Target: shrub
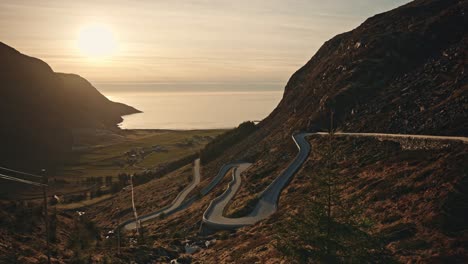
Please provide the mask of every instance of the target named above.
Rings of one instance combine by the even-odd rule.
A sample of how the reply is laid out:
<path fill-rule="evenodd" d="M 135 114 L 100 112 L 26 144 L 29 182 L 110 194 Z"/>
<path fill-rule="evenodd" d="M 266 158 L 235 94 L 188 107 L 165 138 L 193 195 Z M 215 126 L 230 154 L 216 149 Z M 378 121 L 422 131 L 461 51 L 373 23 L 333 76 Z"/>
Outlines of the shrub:
<path fill-rule="evenodd" d="M 252 133 L 257 130 L 256 125 L 252 122 L 248 121 L 241 124 L 236 128 L 228 131 L 218 136 L 205 146 L 200 152 L 200 156 L 202 163 L 206 163 L 215 159 L 222 154 L 225 149 L 232 146 L 241 141 Z"/>

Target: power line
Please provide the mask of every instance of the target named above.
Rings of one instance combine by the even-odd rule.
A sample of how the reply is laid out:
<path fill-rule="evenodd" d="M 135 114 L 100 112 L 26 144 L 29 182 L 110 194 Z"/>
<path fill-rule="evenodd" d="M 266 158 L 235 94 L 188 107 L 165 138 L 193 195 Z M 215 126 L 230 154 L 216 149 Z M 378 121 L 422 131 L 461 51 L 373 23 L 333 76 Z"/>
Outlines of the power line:
<path fill-rule="evenodd" d="M 44 183 L 40 183 L 23 179 L 10 176 L 2 174 L 0 174 L 0 178 L 12 181 L 20 182 L 26 184 L 42 187 L 43 192 L 44 212 L 45 227 L 46 231 L 47 253 L 48 263 L 50 264 L 51 263 L 50 252 L 50 245 L 49 224 L 48 216 L 47 199 L 47 195 L 48 179 L 46 175 L 45 174 L 45 170 L 42 170 L 44 177 L 37 176 L 38 177 L 42 178 L 42 179 Z M 21 172 L 17 172 L 21 173 L 26 175 L 26 173 Z M 31 175 L 29 176 L 36 176 L 36 175 L 29 174 Z M 6 169 L 9 170 L 11 169 Z"/>
<path fill-rule="evenodd" d="M 23 179 L 10 176 L 2 174 L 0 174 L 0 178 L 8 180 L 13 181 L 19 182 L 36 186 L 49 186 L 46 184 L 40 183 Z"/>
<path fill-rule="evenodd" d="M 98 187 L 97 184 L 95 184 L 91 186 L 81 190 L 73 191 L 65 193 L 58 191 L 54 192 L 59 196 L 65 196 L 74 194 L 87 192 L 97 188 Z M 35 200 L 40 198 L 43 196 L 37 197 L 39 196 L 22 196 L 24 197 L 23 199 L 19 199 L 19 201 L 24 201 Z"/>
<path fill-rule="evenodd" d="M 0 167 L 0 169 L 6 170 L 7 171 L 14 172 L 16 173 L 25 175 L 38 178 L 44 178 L 41 176 L 32 174 L 24 172 L 11 169 L 3 167 Z"/>

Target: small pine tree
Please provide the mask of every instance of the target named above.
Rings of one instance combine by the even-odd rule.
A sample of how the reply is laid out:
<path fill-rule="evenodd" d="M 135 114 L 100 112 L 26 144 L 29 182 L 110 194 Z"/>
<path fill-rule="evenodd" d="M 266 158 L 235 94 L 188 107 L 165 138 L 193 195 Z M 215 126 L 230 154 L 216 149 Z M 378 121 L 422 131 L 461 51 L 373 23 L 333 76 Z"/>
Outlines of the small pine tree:
<path fill-rule="evenodd" d="M 57 238 L 57 223 L 58 225 L 57 211 L 55 207 L 51 215 L 50 216 L 49 222 L 50 238 L 50 242 L 53 243 L 57 243 L 58 239 Z"/>
<path fill-rule="evenodd" d="M 336 141 L 331 133 L 328 145 L 313 150 L 318 153 L 324 166 L 314 168 L 315 174 L 310 180 L 316 184 L 311 198 L 299 215 L 292 216 L 286 221 L 277 226 L 277 248 L 286 258 L 299 263 L 374 263 L 383 262 L 388 263 L 389 259 L 385 257 L 383 247 L 379 239 L 372 236 L 366 232 L 370 226 L 370 221 L 361 216 L 364 206 L 360 205 L 359 197 L 343 199 L 340 195 L 347 186 L 348 179 L 338 174 L 339 163 L 336 157 L 336 150 L 333 146 Z"/>

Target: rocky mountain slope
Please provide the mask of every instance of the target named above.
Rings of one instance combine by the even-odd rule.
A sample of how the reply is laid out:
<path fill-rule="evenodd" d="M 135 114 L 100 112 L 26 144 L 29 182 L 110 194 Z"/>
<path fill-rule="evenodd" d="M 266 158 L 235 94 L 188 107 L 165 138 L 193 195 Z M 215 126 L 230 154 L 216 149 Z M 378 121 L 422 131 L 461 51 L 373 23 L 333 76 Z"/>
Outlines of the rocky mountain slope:
<path fill-rule="evenodd" d="M 284 96 L 275 110 L 258 125 L 259 129 L 246 139 L 230 148 L 205 168 L 209 175 L 215 175 L 219 167 L 223 164 L 238 160 L 253 162 L 255 167 L 262 168 L 255 172 L 247 173 L 256 177 L 247 177 L 246 184 L 251 197 L 274 179 L 296 152 L 296 148 L 290 136 L 297 131 L 329 130 L 330 111 L 334 111 L 334 129 L 350 132 L 370 132 L 468 136 L 468 89 L 466 69 L 468 36 L 467 32 L 468 20 L 467 16 L 468 2 L 455 0 L 416 0 L 399 8 L 374 16 L 352 31 L 338 35 L 325 43 L 306 65 L 294 73 L 286 86 Z M 260 180 L 266 184 L 260 185 Z"/>
<path fill-rule="evenodd" d="M 0 114 L 2 122 L 2 128 L 0 132 L 0 143 L 2 147 L 0 151 L 0 159 L 4 165 L 8 163 L 18 163 L 25 164 L 25 160 L 40 162 L 47 160 L 53 160 L 71 148 L 73 140 L 71 130 L 75 128 L 116 128 L 116 124 L 120 122 L 122 115 L 135 113 L 139 111 L 123 104 L 112 102 L 102 95 L 87 81 L 78 75 L 55 73 L 49 65 L 39 59 L 27 56 L 0 42 L 0 57 L 2 61 L 0 65 Z"/>
<path fill-rule="evenodd" d="M 450 135 L 467 135 L 468 127 L 467 115 L 468 93 L 466 66 L 468 36 L 467 32 L 468 24 L 467 10 L 468 2 L 456 0 L 418 0 L 394 10 L 369 18 L 355 30 L 339 35 L 326 42 L 307 64 L 297 71 L 288 82 L 282 101 L 275 110 L 261 125 L 266 129 L 281 131 L 327 126 L 329 119 L 324 117 L 333 108 L 338 129 L 356 132 L 375 132 Z"/>
<path fill-rule="evenodd" d="M 303 131 L 328 130 L 330 125 L 330 112 L 334 111 L 334 129 L 349 132 L 370 132 L 412 134 L 452 135 L 468 136 L 468 76 L 466 71 L 468 35 L 467 1 L 449 0 L 417 0 L 393 10 L 371 17 L 354 30 L 339 35 L 324 43 L 308 63 L 292 75 L 286 86 L 282 100 L 273 112 L 258 125 L 259 129 L 246 139 L 232 147 L 212 163 L 214 174 L 220 165 L 235 160 L 242 160 L 254 162 L 261 160 L 271 160 L 272 156 L 284 159 L 292 158 L 296 150 L 290 138 L 294 132 Z"/>
<path fill-rule="evenodd" d="M 248 138 L 231 149 L 205 169 L 213 174 L 220 165 L 235 160 L 247 160 L 254 163 L 252 169 L 245 173 L 243 185 L 226 212 L 233 217 L 245 215 L 251 210 L 251 203 L 262 190 L 277 177 L 294 156 L 297 151 L 289 136 L 297 131 L 328 130 L 330 123 L 330 112 L 334 111 L 334 128 L 345 132 L 373 132 L 468 136 L 468 89 L 466 68 L 468 39 L 468 2 L 455 0 L 417 0 L 399 8 L 370 18 L 357 28 L 349 32 L 338 35 L 325 43 L 306 65 L 294 73 L 286 86 L 284 96 L 277 108 L 259 125 L 259 129 Z M 350 151 L 336 167 L 347 178 L 357 179 L 346 192 L 357 192 L 369 183 L 367 191 L 373 193 L 360 192 L 359 197 L 370 202 L 366 206 L 373 208 L 364 214 L 375 222 L 373 233 L 394 232 L 397 237 L 385 245 L 394 257 L 402 262 L 417 261 L 466 260 L 468 254 L 458 246 L 466 241 L 466 234 L 447 231 L 445 223 L 452 222 L 457 230 L 464 228 L 460 223 L 467 217 L 460 207 L 466 200 L 466 191 L 460 188 L 467 179 L 463 168 L 465 147 L 443 149 L 447 156 L 436 156 L 437 150 L 430 150 L 435 156 L 420 159 L 440 162 L 437 173 L 421 165 L 415 164 L 410 151 L 401 143 L 398 151 L 392 154 L 403 163 L 397 167 L 387 159 L 379 159 L 380 167 L 384 170 L 383 179 L 392 182 L 390 191 L 373 187 L 381 180 L 367 167 L 361 167 L 359 172 L 351 172 L 349 163 L 354 152 Z M 245 245 L 245 251 L 226 251 L 223 259 L 228 262 L 239 262 L 240 257 L 249 254 L 258 260 L 259 252 L 266 252 L 261 261 L 266 261 L 271 254 L 278 254 L 272 245 L 266 242 L 275 238 L 271 225 L 291 220 L 282 214 L 301 212 L 304 204 L 293 197 L 297 195 L 309 201 L 313 200 L 316 190 L 313 186 L 301 188 L 294 179 L 291 187 L 284 191 L 280 202 L 278 215 L 252 228 L 248 228 L 240 234 L 245 237 L 224 243 L 218 250 L 230 248 L 230 245 Z M 325 162 L 321 161 L 313 167 L 299 173 L 313 182 L 321 180 L 313 174 Z M 383 201 L 386 205 L 386 214 L 400 215 L 401 219 L 388 221 L 380 218 L 379 212 L 381 204 L 374 201 Z M 416 179 L 408 178 L 410 174 L 398 172 L 400 167 L 409 165 L 414 166 L 415 173 L 424 175 Z M 337 152 L 346 149 L 355 151 L 361 145 L 349 141 L 337 147 Z M 244 236 L 252 236 L 263 242 L 256 249 L 252 249 L 250 240 Z M 214 262 L 219 255 L 205 252 L 202 258 Z M 444 170 L 444 164 L 461 158 L 461 162 Z M 415 246 L 411 243 L 424 238 L 428 244 Z M 429 215 L 437 219 L 434 223 L 417 215 Z M 406 224 L 417 227 L 407 236 Z M 313 152 L 305 167 L 315 162 Z M 365 182 L 361 182 L 363 175 L 373 175 Z M 447 213 L 445 208 L 454 208 L 457 213 Z M 456 205 L 452 197 L 459 197 L 461 203 Z M 315 146 L 315 150 L 320 150 L 326 142 Z M 375 154 L 362 152 L 361 158 Z M 438 174 L 439 183 L 430 179 Z M 421 183 L 426 187 L 412 188 Z M 445 190 L 434 190 L 443 185 Z M 403 208 L 400 203 L 410 204 Z"/>

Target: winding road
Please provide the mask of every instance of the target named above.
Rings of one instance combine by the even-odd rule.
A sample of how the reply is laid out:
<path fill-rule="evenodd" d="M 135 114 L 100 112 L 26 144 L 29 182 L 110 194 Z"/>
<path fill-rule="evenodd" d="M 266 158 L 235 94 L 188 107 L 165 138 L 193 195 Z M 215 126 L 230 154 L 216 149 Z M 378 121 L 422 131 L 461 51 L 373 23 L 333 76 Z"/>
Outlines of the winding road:
<path fill-rule="evenodd" d="M 202 221 L 208 228 L 216 230 L 223 229 L 233 229 L 254 224 L 268 217 L 277 211 L 277 202 L 282 190 L 290 181 L 295 174 L 306 160 L 310 151 L 310 145 L 306 139 L 307 136 L 315 135 L 324 136 L 329 135 L 329 133 L 323 132 L 318 132 L 314 133 L 300 133 L 292 136 L 299 150 L 299 152 L 293 161 L 260 195 L 257 203 L 253 211 L 248 216 L 237 218 L 229 218 L 222 215 L 226 207 L 239 189 L 241 184 L 241 173 L 250 167 L 249 163 L 236 164 L 232 173 L 232 180 L 223 194 L 213 200 L 203 215 Z M 377 133 L 342 133 L 340 132 L 333 135 L 340 136 L 365 137 L 384 138 L 396 138 L 421 139 L 440 140 L 459 141 L 463 143 L 468 143 L 468 137 L 457 137 L 422 135 L 389 134 Z"/>
<path fill-rule="evenodd" d="M 204 212 L 202 222 L 208 227 L 214 229 L 233 229 L 248 225 L 254 224 L 268 217 L 277 210 L 277 201 L 282 190 L 289 182 L 294 174 L 298 171 L 309 155 L 310 149 L 310 145 L 306 139 L 307 136 L 312 135 L 312 133 L 299 133 L 292 137 L 299 151 L 292 163 L 261 193 L 258 201 L 252 212 L 247 216 L 239 218 L 229 218 L 222 216 L 226 206 L 234 196 L 241 184 L 241 173 L 247 169 L 250 165 L 249 163 L 238 164 L 233 171 L 232 180 L 224 193 L 212 201 L 206 211 Z"/>
<path fill-rule="evenodd" d="M 245 217 L 235 218 L 227 218 L 223 214 L 227 206 L 234 197 L 241 185 L 241 174 L 250 167 L 251 163 L 233 163 L 223 165 L 218 173 L 209 184 L 200 191 L 201 196 L 204 196 L 220 183 L 223 178 L 231 171 L 232 179 L 227 188 L 222 194 L 214 199 L 204 213 L 202 220 L 204 227 L 212 230 L 229 229 L 233 229 L 254 224 L 268 217 L 277 211 L 277 202 L 282 191 L 308 158 L 311 148 L 306 138 L 313 135 L 323 136 L 330 135 L 325 132 L 317 132 L 313 133 L 300 133 L 292 136 L 293 140 L 298 148 L 299 152 L 289 166 L 259 195 L 259 200 L 251 213 Z M 194 167 L 194 177 L 193 182 L 182 191 L 171 204 L 153 213 L 139 217 L 139 221 L 142 222 L 159 217 L 161 214 L 168 215 L 188 207 L 200 197 L 193 196 L 185 200 L 187 196 L 200 182 L 200 160 L 196 159 Z M 390 134 L 376 133 L 346 133 L 338 132 L 333 135 L 338 136 L 366 137 L 383 138 L 398 138 L 458 141 L 462 143 L 468 143 L 468 137 L 433 136 L 429 135 Z M 134 220 L 128 220 L 121 225 L 127 230 L 136 229 L 136 224 Z"/>
<path fill-rule="evenodd" d="M 179 210 L 187 196 L 200 182 L 200 159 L 194 160 L 193 181 L 185 188 L 179 193 L 172 203 L 165 207 L 157 211 L 150 214 L 145 215 L 138 218 L 140 222 L 144 222 L 153 219 L 162 215 L 168 215 L 173 213 Z M 122 224 L 125 230 L 132 230 L 136 228 L 136 223 L 133 219 Z"/>
<path fill-rule="evenodd" d="M 199 197 L 197 195 L 187 198 L 187 196 L 200 182 L 200 159 L 196 159 L 194 163 L 194 175 L 192 183 L 188 186 L 180 193 L 178 195 L 171 204 L 156 211 L 152 213 L 138 217 L 140 223 L 159 217 L 163 214 L 167 216 L 184 209 L 190 206 L 195 201 L 209 193 L 213 188 L 217 186 L 227 173 L 229 171 L 233 168 L 239 165 L 239 163 L 235 163 L 224 165 L 221 168 L 218 173 L 208 185 L 201 189 Z M 126 230 L 131 230 L 136 229 L 136 223 L 134 219 L 130 219 L 120 224 L 117 228 L 122 228 L 122 227 Z"/>

